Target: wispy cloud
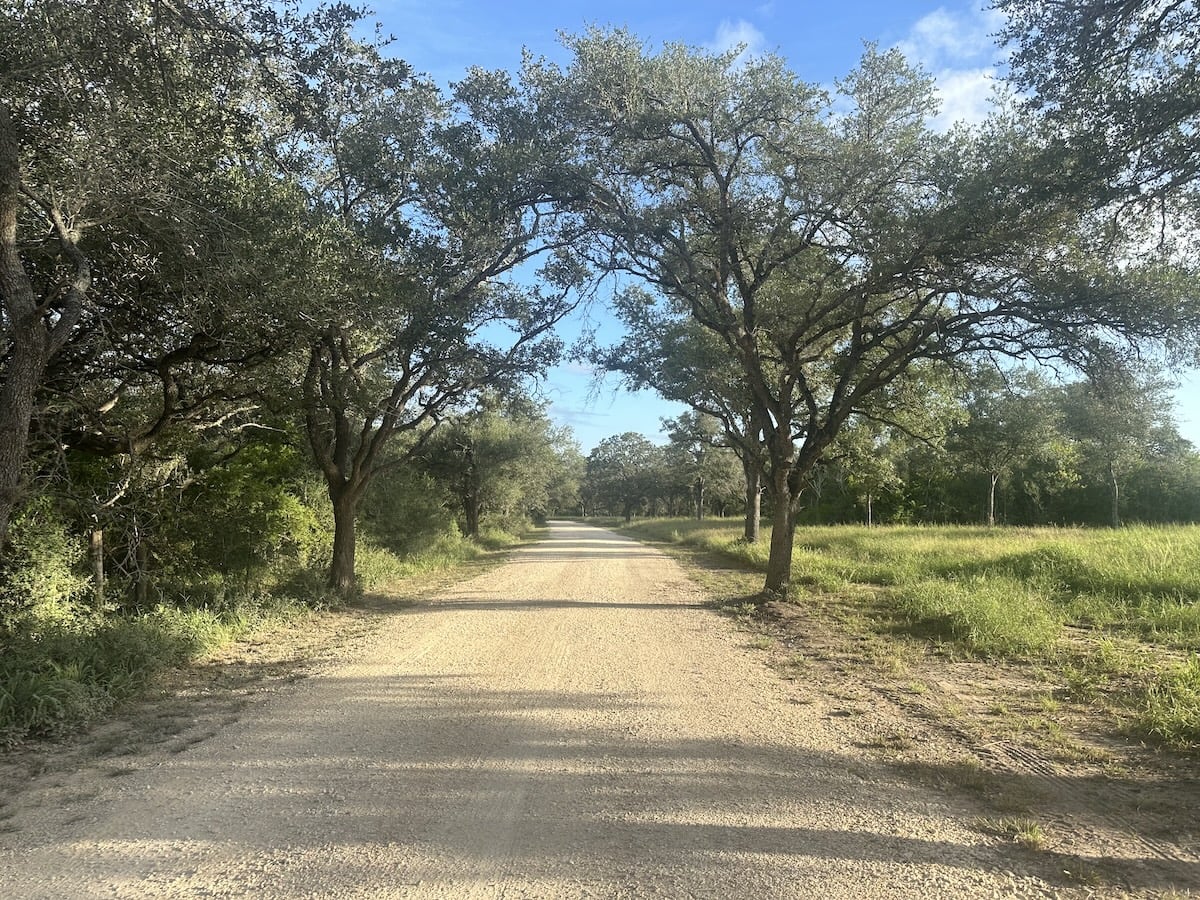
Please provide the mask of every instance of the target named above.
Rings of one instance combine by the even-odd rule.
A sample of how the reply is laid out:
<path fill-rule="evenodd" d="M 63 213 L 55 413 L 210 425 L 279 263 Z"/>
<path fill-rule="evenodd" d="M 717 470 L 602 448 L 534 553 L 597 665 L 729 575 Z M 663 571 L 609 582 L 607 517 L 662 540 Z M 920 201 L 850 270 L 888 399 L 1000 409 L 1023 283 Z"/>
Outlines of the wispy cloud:
<path fill-rule="evenodd" d="M 738 56 L 739 61 L 748 56 L 753 56 L 761 52 L 765 46 L 765 37 L 761 31 L 752 24 L 742 19 L 736 21 L 724 20 L 719 24 L 714 37 L 707 45 L 709 49 L 723 53 L 742 47 L 742 53 Z"/>
<path fill-rule="evenodd" d="M 954 11 L 941 7 L 918 20 L 911 28 L 908 36 L 898 44 L 905 55 L 932 68 L 944 67 L 955 63 L 964 64 L 977 63 L 984 58 L 990 59 L 996 54 L 995 35 L 1003 23 L 1003 15 L 995 10 L 980 10 L 972 6 L 960 11 Z"/>
<path fill-rule="evenodd" d="M 995 10 L 982 10 L 972 6 L 957 10 L 941 7 L 919 19 L 897 45 L 909 60 L 919 64 L 935 77 L 942 110 L 930 123 L 936 130 L 946 130 L 958 122 L 979 122 L 988 114 L 997 84 L 998 72 L 996 61 L 1000 53 L 995 42 L 995 35 L 1004 23 L 1003 14 Z"/>

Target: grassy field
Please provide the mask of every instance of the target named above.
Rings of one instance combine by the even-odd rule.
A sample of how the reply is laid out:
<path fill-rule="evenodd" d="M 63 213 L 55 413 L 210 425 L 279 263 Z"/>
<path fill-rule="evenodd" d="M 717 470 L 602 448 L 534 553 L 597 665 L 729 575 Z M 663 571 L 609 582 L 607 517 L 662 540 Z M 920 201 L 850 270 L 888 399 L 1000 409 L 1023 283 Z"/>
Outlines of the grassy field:
<path fill-rule="evenodd" d="M 933 642 L 944 652 L 1053 665 L 1068 689 L 1082 696 L 1101 685 L 1132 712 L 1130 728 L 1140 735 L 1178 747 L 1200 747 L 1200 527 L 1132 527 L 1119 530 L 955 527 L 835 527 L 801 527 L 796 535 L 792 599 L 802 603 L 834 599 L 856 611 L 857 622 L 877 633 Z M 633 537 L 697 546 L 750 569 L 765 569 L 769 537 L 752 546 L 738 541 L 742 529 L 738 521 L 647 520 L 625 529 Z"/>

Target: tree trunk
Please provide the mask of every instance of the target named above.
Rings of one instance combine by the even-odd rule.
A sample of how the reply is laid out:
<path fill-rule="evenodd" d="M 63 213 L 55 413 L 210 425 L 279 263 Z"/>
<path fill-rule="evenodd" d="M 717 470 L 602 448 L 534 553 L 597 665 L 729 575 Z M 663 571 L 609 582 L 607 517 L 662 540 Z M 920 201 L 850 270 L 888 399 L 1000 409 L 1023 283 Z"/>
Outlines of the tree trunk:
<path fill-rule="evenodd" d="M 987 501 L 987 508 L 986 521 L 988 527 L 994 527 L 996 523 L 995 510 L 995 498 L 996 490 L 999 478 L 999 473 L 993 472 L 989 474 L 989 485 Z"/>
<path fill-rule="evenodd" d="M 0 100 L 0 311 L 0 325 L 5 332 L 0 338 L 7 346 L 8 360 L 3 383 L 0 387 L 0 557 L 4 556 L 11 516 L 20 498 L 35 394 L 49 360 L 59 351 L 81 316 L 83 300 L 91 284 L 90 267 L 56 209 L 47 206 L 48 215 L 65 257 L 74 270 L 71 277 L 48 288 L 58 296 L 53 312 L 38 300 L 18 251 L 18 217 L 22 204 L 18 140 L 7 105 Z"/>
<path fill-rule="evenodd" d="M 345 487 L 338 489 L 331 486 L 329 492 L 333 504 L 334 518 L 334 535 L 333 552 L 328 582 L 328 586 L 340 596 L 350 596 L 356 588 L 355 571 L 357 495 Z"/>
<path fill-rule="evenodd" d="M 695 483 L 695 516 L 698 521 L 704 519 L 704 479 L 698 478 Z"/>
<path fill-rule="evenodd" d="M 1121 523 L 1119 509 L 1120 490 L 1116 469 L 1111 459 L 1107 463 L 1107 471 L 1110 491 L 1111 511 L 1111 524 L 1113 528 L 1121 528 Z"/>
<path fill-rule="evenodd" d="M 866 503 L 867 521 L 866 523 L 869 528 L 873 526 L 873 496 L 871 492 L 868 492 L 866 496 Z"/>
<path fill-rule="evenodd" d="M 149 605 L 151 584 L 149 554 L 149 549 L 145 534 L 139 534 L 135 552 L 135 579 L 133 587 L 133 601 L 136 609 L 140 611 L 145 610 Z"/>
<path fill-rule="evenodd" d="M 744 537 L 747 543 L 757 543 L 760 535 L 761 503 L 761 476 L 757 467 L 750 461 L 742 459 L 746 483 L 745 520 Z"/>
<path fill-rule="evenodd" d="M 478 538 L 480 528 L 480 500 L 478 492 L 473 486 L 466 491 L 464 498 L 464 512 L 466 532 L 466 536 L 470 538 Z"/>
<path fill-rule="evenodd" d="M 94 603 L 98 607 L 102 606 L 106 598 L 106 582 L 104 552 L 104 530 L 98 526 L 90 530 L 89 541 L 89 555 L 92 572 L 92 590 Z"/>
<path fill-rule="evenodd" d="M 0 388 L 0 558 L 4 554 L 11 517 L 20 499 L 27 444 L 36 389 L 49 357 L 49 336 L 42 324 L 33 289 L 22 264 L 17 246 L 17 225 L 20 206 L 20 184 L 17 139 L 6 107 L 0 102 L 0 301 L 3 311 L 0 321 L 5 328 L 9 355 L 4 381 Z"/>
<path fill-rule="evenodd" d="M 790 583 L 795 527 L 794 504 L 786 477 L 776 479 L 776 489 L 773 497 L 774 507 L 772 530 L 764 593 L 780 595 L 786 594 Z"/>

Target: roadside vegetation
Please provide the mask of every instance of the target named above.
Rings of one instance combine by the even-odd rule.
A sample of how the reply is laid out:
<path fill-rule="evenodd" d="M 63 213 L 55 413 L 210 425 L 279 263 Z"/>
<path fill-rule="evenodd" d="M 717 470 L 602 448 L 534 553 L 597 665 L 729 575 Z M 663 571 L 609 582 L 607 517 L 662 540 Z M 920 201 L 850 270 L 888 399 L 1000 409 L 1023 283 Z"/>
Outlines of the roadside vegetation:
<path fill-rule="evenodd" d="M 324 564 L 333 532 L 315 510 L 298 501 L 293 530 L 276 536 L 291 546 L 250 572 L 243 570 L 232 578 L 216 569 L 155 587 L 150 602 L 136 606 L 129 601 L 132 585 L 113 579 L 106 599 L 98 602 L 83 566 L 84 550 L 59 520 L 27 512 L 16 521 L 13 536 L 18 557 L 0 581 L 0 747 L 27 739 L 59 736 L 106 712 L 115 704 L 140 692 L 158 672 L 200 659 L 232 641 L 342 605 L 347 600 L 324 584 Z M 360 591 L 387 593 L 414 579 L 450 574 L 491 551 L 517 544 L 525 527 L 519 520 L 486 522 L 477 539 L 463 537 L 452 516 L 444 513 L 441 520 L 422 534 L 409 534 L 406 541 L 388 543 L 369 533 L 361 543 L 358 570 Z M 299 537 L 312 543 L 301 550 Z M 375 520 L 380 532 L 389 523 Z"/>
<path fill-rule="evenodd" d="M 810 526 L 797 529 L 790 602 L 820 605 L 845 628 L 867 630 L 886 639 L 930 641 L 941 653 L 1040 665 L 1055 674 L 1062 690 L 1081 700 L 1111 703 L 1123 726 L 1134 735 L 1179 748 L 1200 749 L 1200 574 L 1192 563 L 1200 556 L 1200 526 L 1133 526 L 1121 530 L 939 526 Z M 764 569 L 768 543 L 745 544 L 736 522 L 657 519 L 637 522 L 625 530 L 633 537 L 696 547 L 753 571 Z"/>

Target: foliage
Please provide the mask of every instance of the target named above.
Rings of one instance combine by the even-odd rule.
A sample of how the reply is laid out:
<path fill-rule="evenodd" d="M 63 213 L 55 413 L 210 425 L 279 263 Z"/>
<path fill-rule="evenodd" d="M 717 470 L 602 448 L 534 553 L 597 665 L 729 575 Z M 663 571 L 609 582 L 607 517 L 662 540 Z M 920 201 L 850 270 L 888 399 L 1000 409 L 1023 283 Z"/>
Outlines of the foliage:
<path fill-rule="evenodd" d="M 543 517 L 549 506 L 551 485 L 567 476 L 558 449 L 570 442 L 565 430 L 554 427 L 542 408 L 522 398 L 513 398 L 502 404 L 496 396 L 484 398 L 475 408 L 460 414 L 440 426 L 421 451 L 421 466 L 449 489 L 463 518 L 463 533 L 468 537 L 479 537 L 482 517 L 489 513 L 496 524 L 518 528 L 534 517 Z"/>
<path fill-rule="evenodd" d="M 71 619 L 78 613 L 89 583 L 78 569 L 85 553 L 81 543 L 73 537 L 48 498 L 43 496 L 28 505 L 14 520 L 9 551 L 0 570 L 0 630 L 30 619 L 47 624 Z"/>
<path fill-rule="evenodd" d="M 1194 191 L 1199 173 L 1193 141 L 1200 119 L 1200 12 L 1195 3 L 1170 0 L 1088 0 L 1063 4 L 1052 0 L 996 0 L 994 5 L 1009 17 L 1001 37 L 1013 52 L 1011 78 L 1028 96 L 1028 104 L 1042 114 L 1060 137 L 1063 151 L 1082 156 L 1079 169 L 1102 184 L 1101 201 L 1126 198 L 1145 200 Z"/>
<path fill-rule="evenodd" d="M 619 513 L 628 522 L 639 508 L 657 495 L 664 480 L 662 451 L 639 433 L 627 432 L 602 440 L 588 457 L 583 489 L 592 510 L 604 509 L 613 514 Z"/>
<path fill-rule="evenodd" d="M 778 57 L 766 54 L 746 60 L 671 44 L 654 54 L 626 32 L 593 31 L 567 40 L 574 57 L 558 88 L 575 111 L 591 164 L 597 264 L 638 278 L 649 290 L 630 292 L 616 307 L 632 334 L 607 357 L 629 356 L 615 367 L 657 386 L 653 360 L 665 355 L 663 340 L 681 335 L 688 354 L 711 349 L 724 359 L 714 383 L 733 386 L 723 405 L 749 412 L 744 435 L 758 442 L 775 513 L 775 544 L 764 588 L 783 591 L 790 577 L 790 538 L 804 487 L 847 422 L 921 361 L 951 361 L 982 353 L 1080 361 L 1106 341 L 1120 344 L 1195 337 L 1199 311 L 1184 287 L 1192 278 L 1169 258 L 1145 256 L 1139 236 L 1088 219 L 1056 157 L 1018 117 L 998 114 L 977 130 L 934 137 L 925 124 L 935 105 L 931 81 L 893 52 L 868 49 L 858 69 L 837 84 L 837 101 L 820 88 L 801 82 Z M 667 368 L 663 392 L 697 388 L 694 379 Z M 706 405 L 711 385 L 693 402 Z"/>

